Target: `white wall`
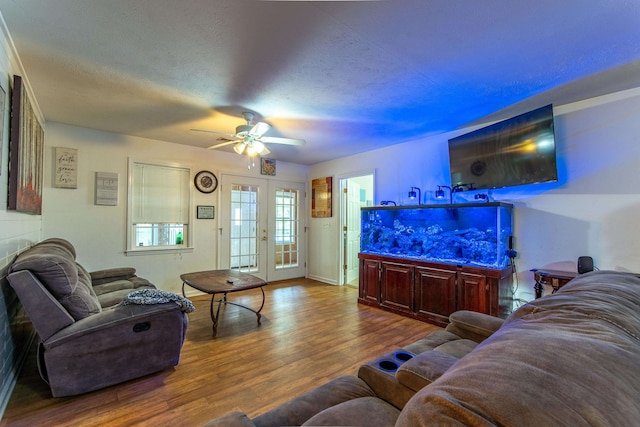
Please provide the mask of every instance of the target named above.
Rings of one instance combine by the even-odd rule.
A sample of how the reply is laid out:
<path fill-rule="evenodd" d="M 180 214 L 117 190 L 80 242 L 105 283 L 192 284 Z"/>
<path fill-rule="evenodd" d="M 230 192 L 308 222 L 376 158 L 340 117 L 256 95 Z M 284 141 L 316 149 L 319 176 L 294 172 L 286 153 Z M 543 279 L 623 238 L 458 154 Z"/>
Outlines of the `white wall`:
<path fill-rule="evenodd" d="M 222 173 L 261 177 L 259 167 L 247 170 L 246 161 L 236 154 L 81 128 L 55 123 L 48 123 L 45 138 L 45 178 L 43 199 L 44 237 L 62 237 L 72 242 L 77 250 L 79 263 L 90 271 L 111 267 L 130 266 L 137 268 L 139 275 L 148 279 L 162 289 L 181 293 L 180 274 L 188 272 L 217 268 L 217 247 L 219 207 L 218 199 L 220 189 L 211 194 L 203 194 L 194 189 L 192 193 L 192 207 L 199 205 L 215 205 L 216 213 L 214 220 L 192 220 L 193 253 L 140 255 L 128 256 L 124 253 L 126 244 L 126 223 L 128 158 L 177 164 L 191 168 L 192 179 L 199 170 L 210 170 L 220 179 Z M 53 151 L 55 147 L 77 148 L 78 152 L 78 189 L 52 188 Z M 118 174 L 118 206 L 94 206 L 94 172 L 114 172 Z M 307 179 L 307 167 L 285 162 L 277 162 L 277 174 L 273 179 L 305 183 Z"/>
<path fill-rule="evenodd" d="M 640 212 L 640 119 L 640 88 L 554 108 L 559 177 L 559 182 L 490 191 L 491 200 L 514 203 L 514 245 L 519 254 L 517 258 L 519 298 L 533 299 L 533 275 L 529 270 L 535 268 L 575 269 L 578 256 L 585 255 L 592 256 L 597 268 L 640 272 L 640 228 L 637 223 Z M 336 176 L 367 168 L 376 169 L 375 204 L 382 200 L 394 200 L 400 205 L 415 204 L 408 200 L 407 193 L 412 185 L 422 189 L 424 203 L 439 203 L 433 196 L 437 185 L 449 184 L 448 153 L 447 142 L 449 138 L 468 132 L 473 128 L 418 140 L 311 166 L 309 170 L 309 180 L 324 176 Z M 321 244 L 310 247 L 309 276 L 321 278 L 330 283 L 338 283 L 340 261 L 336 255 L 340 245 L 339 220 L 335 208 L 333 217 L 324 219 L 310 219 L 310 240 Z M 454 202 L 465 202 L 465 194 L 455 196 Z M 338 206 L 339 198 L 334 191 L 333 206 Z"/>

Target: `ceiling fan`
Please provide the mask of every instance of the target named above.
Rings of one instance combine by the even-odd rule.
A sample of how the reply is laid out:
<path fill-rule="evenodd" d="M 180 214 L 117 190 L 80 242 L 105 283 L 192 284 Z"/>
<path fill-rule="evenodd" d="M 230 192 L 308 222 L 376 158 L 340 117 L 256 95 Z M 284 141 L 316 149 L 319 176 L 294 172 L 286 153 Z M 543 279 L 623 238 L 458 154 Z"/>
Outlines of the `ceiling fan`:
<path fill-rule="evenodd" d="M 215 149 L 233 144 L 233 148 L 236 153 L 241 154 L 246 153 L 250 158 L 259 155 L 266 155 L 271 152 L 265 147 L 265 143 L 283 144 L 292 145 L 303 145 L 307 142 L 305 140 L 288 138 L 270 137 L 263 135 L 272 127 L 268 124 L 263 122 L 258 122 L 254 125 L 250 124 L 255 117 L 254 113 L 248 112 L 243 112 L 242 116 L 247 123 L 237 126 L 234 134 L 198 129 L 190 129 L 193 131 L 204 132 L 223 135 L 216 139 L 222 142 L 208 147 L 210 149 Z"/>

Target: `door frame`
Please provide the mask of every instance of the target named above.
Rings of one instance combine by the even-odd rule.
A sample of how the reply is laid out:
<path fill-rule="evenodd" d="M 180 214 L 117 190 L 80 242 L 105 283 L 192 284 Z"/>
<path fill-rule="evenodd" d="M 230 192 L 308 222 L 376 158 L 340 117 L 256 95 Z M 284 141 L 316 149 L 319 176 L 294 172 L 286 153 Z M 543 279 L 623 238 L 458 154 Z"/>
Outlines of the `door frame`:
<path fill-rule="evenodd" d="M 347 224 L 345 222 L 347 205 L 345 203 L 343 191 L 344 187 L 344 182 L 350 179 L 363 177 L 367 176 L 371 176 L 372 182 L 372 200 L 375 201 L 375 193 L 376 173 L 375 169 L 350 172 L 336 176 L 339 184 L 338 186 L 340 194 L 338 198 L 339 210 L 340 215 L 339 219 L 338 236 L 339 247 L 337 260 L 338 272 L 338 285 L 342 286 L 346 285 L 345 281 L 344 268 L 345 251 L 344 244 L 344 228 Z"/>

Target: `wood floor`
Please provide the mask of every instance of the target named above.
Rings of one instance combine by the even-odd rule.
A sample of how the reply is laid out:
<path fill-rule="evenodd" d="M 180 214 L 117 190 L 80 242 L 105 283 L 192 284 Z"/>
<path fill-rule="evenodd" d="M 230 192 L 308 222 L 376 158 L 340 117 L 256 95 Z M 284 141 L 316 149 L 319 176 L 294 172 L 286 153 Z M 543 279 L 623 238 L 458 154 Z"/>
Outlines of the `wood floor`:
<path fill-rule="evenodd" d="M 253 417 L 270 409 L 339 375 L 356 373 L 360 365 L 381 355 L 423 337 L 438 328 L 428 324 L 357 304 L 357 289 L 327 285 L 307 278 L 274 283 L 265 287 L 266 299 L 261 326 L 257 326 L 255 314 L 229 304 L 223 309 L 217 337 L 212 339 L 208 295 L 191 298 L 197 310 L 189 314 L 190 322 L 179 365 L 173 369 L 87 394 L 68 398 L 52 398 L 47 385 L 39 378 L 35 365 L 35 354 L 31 355 L 9 402 L 0 426 L 198 426 L 217 416 L 233 410 L 240 410 Z M 230 300 L 258 308 L 261 301 L 260 290 L 256 290 L 230 295 Z"/>

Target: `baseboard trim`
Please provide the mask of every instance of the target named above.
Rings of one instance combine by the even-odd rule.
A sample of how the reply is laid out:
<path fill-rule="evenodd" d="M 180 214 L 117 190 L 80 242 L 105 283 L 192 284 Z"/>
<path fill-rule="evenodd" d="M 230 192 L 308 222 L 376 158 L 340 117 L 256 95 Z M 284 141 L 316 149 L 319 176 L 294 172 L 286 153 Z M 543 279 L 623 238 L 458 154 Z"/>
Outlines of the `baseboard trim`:
<path fill-rule="evenodd" d="M 310 279 L 333 285 L 338 285 L 338 283 L 334 280 L 323 277 L 312 275 L 310 275 L 306 276 Z"/>

